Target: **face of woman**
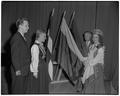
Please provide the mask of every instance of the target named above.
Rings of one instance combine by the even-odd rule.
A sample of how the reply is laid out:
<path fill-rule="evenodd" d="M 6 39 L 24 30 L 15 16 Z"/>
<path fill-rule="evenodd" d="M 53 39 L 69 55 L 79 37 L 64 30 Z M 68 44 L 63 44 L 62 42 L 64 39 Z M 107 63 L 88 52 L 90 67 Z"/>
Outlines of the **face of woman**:
<path fill-rule="evenodd" d="M 44 33 L 40 34 L 40 35 L 38 40 L 43 43 L 43 41 L 44 43 L 46 39 L 46 35 L 47 34 Z"/>
<path fill-rule="evenodd" d="M 93 37 L 93 42 L 95 43 L 99 43 L 99 36 L 96 34 L 94 34 Z"/>

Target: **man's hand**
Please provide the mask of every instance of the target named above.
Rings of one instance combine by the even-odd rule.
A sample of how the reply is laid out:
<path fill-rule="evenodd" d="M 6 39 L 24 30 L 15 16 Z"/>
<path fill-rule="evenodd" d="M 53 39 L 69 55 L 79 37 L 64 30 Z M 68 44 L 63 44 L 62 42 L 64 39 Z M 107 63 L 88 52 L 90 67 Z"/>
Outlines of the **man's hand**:
<path fill-rule="evenodd" d="M 16 76 L 20 76 L 21 75 L 21 71 L 19 70 L 16 71 Z"/>
<path fill-rule="evenodd" d="M 38 77 L 38 72 L 34 72 L 33 75 L 37 80 Z"/>

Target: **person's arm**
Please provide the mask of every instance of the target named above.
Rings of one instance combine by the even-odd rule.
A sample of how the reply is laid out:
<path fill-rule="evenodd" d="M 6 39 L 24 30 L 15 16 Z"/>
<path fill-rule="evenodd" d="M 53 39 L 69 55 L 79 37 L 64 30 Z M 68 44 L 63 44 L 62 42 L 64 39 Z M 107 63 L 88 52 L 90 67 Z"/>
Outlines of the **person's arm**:
<path fill-rule="evenodd" d="M 32 55 L 31 60 L 30 69 L 32 73 L 33 71 L 33 74 L 36 78 L 37 76 L 38 70 L 39 56 L 39 49 L 37 45 L 33 45 L 31 49 L 31 57 Z"/>
<path fill-rule="evenodd" d="M 94 59 L 90 61 L 90 65 L 94 65 L 98 63 L 99 63 L 103 64 L 104 62 L 104 48 L 102 46 L 98 51 L 97 55 L 93 58 Z"/>
<path fill-rule="evenodd" d="M 21 43 L 20 45 L 19 39 L 15 39 L 14 37 L 14 41 L 13 39 L 11 45 L 11 50 L 12 62 L 15 72 L 16 72 L 16 76 L 22 75 L 21 74 L 20 66 L 21 64 L 20 65 L 21 61 L 19 57 L 21 54 L 21 50 L 20 52 L 21 48 L 20 50 Z"/>

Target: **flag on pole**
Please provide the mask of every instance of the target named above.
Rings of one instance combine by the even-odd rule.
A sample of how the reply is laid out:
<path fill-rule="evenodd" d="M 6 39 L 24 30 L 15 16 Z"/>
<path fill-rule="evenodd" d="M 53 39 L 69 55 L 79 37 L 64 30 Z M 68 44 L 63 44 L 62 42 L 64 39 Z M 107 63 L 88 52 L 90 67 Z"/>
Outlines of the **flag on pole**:
<path fill-rule="evenodd" d="M 56 49 L 57 53 L 56 51 L 57 55 L 56 56 L 58 64 L 60 64 L 60 65 L 70 79 L 73 80 L 70 78 L 74 75 L 72 69 L 72 65 L 70 53 L 74 54 L 74 56 L 75 56 L 81 61 L 85 60 L 84 59 L 76 44 L 76 43 L 72 35 L 68 26 L 64 17 L 65 16 L 63 16 L 60 28 L 60 33 L 58 37 L 57 48 L 56 47 L 57 51 Z"/>
<path fill-rule="evenodd" d="M 71 52 L 70 53 L 71 54 L 70 57 L 71 55 L 72 68 L 73 74 L 74 74 L 72 78 L 74 80 L 78 80 L 80 76 L 81 77 L 82 76 L 84 71 L 84 67 L 83 62 L 80 61 L 77 56 L 74 56 L 76 55 Z M 82 41 L 78 31 L 77 25 L 74 17 L 75 13 L 76 12 L 73 12 L 72 16 L 71 20 L 72 19 L 70 24 L 69 27 L 72 35 L 75 41 L 77 46 L 78 46 L 78 48 L 82 54 L 83 55 Z"/>
<path fill-rule="evenodd" d="M 67 43 L 71 51 L 77 56 L 80 61 L 84 61 L 84 58 L 81 53 L 80 50 L 79 50 L 77 45 L 72 35 L 68 26 L 64 17 L 63 18 L 61 26 L 61 31 L 66 38 L 67 39 Z"/>
<path fill-rule="evenodd" d="M 47 29 L 47 34 L 46 47 L 48 48 L 47 53 L 47 57 L 48 69 L 49 75 L 51 79 L 52 81 L 53 79 L 53 68 L 52 57 L 51 59 L 52 55 L 52 50 L 53 42 L 51 36 L 52 31 L 53 33 L 53 21 L 54 9 L 53 9 L 51 14 L 50 15 Z M 51 56 L 48 55 L 49 53 L 50 55 Z M 49 52 L 48 53 L 48 51 L 49 51 Z"/>

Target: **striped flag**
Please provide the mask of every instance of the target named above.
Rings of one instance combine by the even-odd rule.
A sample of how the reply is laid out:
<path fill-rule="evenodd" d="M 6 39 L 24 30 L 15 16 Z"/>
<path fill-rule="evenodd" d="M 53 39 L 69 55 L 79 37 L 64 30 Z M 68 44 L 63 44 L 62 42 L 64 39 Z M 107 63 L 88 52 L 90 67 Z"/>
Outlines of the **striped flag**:
<path fill-rule="evenodd" d="M 70 52 L 72 64 L 72 68 L 74 76 L 73 77 L 72 76 L 73 80 L 78 80 L 80 76 L 81 77 L 82 76 L 84 71 L 84 67 L 83 62 L 81 62 L 75 54 L 72 53 L 74 52 Z M 70 30 L 75 42 L 76 42 L 76 46 L 77 45 L 79 49 L 83 56 L 83 50 L 82 43 L 83 45 L 82 40 L 82 39 L 79 34 L 76 22 L 74 18 L 75 11 L 74 13 L 73 11 L 71 26 L 69 26 Z"/>
<path fill-rule="evenodd" d="M 77 46 L 77 45 L 72 35 L 68 26 L 64 17 L 63 18 L 61 26 L 61 31 L 66 38 L 67 42 L 68 45 L 71 51 L 77 56 L 80 61 L 84 61 L 84 58 L 81 53 Z"/>
<path fill-rule="evenodd" d="M 74 76 L 72 68 L 73 67 L 72 64 L 73 62 L 71 60 L 71 56 L 73 60 L 73 56 L 75 57 L 74 59 L 76 59 L 77 56 L 78 60 L 83 61 L 84 59 L 76 44 L 76 43 L 72 35 L 68 26 L 64 17 L 65 16 L 63 16 L 60 28 L 60 32 L 58 38 L 56 51 L 57 55 L 56 56 L 58 64 L 60 64 L 60 65 L 65 72 L 71 81 L 73 76 Z"/>
<path fill-rule="evenodd" d="M 48 69 L 49 75 L 51 79 L 52 81 L 53 79 L 53 68 L 52 57 L 51 59 L 52 55 L 52 50 L 53 42 L 51 36 L 51 35 L 53 31 L 53 21 L 54 9 L 53 9 L 51 14 L 50 15 L 47 29 L 47 34 L 46 47 L 48 48 L 47 53 L 47 57 Z"/>

